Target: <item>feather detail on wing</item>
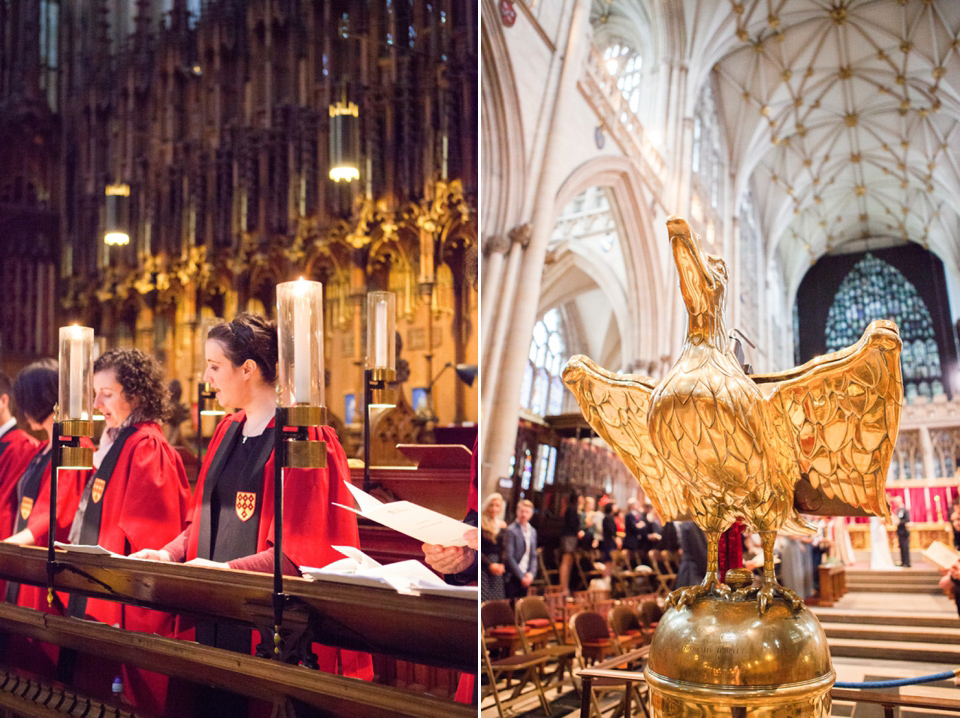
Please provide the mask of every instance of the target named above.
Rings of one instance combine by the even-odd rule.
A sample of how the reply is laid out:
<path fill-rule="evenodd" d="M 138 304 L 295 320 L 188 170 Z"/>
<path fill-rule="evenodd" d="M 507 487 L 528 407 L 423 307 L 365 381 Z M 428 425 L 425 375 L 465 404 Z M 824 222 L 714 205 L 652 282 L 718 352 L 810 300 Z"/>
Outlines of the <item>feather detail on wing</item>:
<path fill-rule="evenodd" d="M 679 476 L 664 464 L 651 443 L 647 422 L 648 407 L 655 381 L 648 377 L 637 375 L 619 375 L 603 369 L 585 356 L 577 355 L 568 362 L 563 372 L 563 381 L 575 396 L 583 414 L 589 424 L 614 450 L 637 479 L 663 521 L 675 520 L 685 514 L 688 503 L 683 484 Z"/>
<path fill-rule="evenodd" d="M 898 432 L 903 392 L 900 362 L 901 341 L 895 323 L 879 319 L 870 324 L 859 341 L 851 347 L 815 359 L 799 367 L 777 374 L 751 376 L 768 399 L 771 410 L 780 414 L 794 442 L 800 470 L 814 488 L 826 497 L 890 520 L 885 494 L 885 481 Z"/>

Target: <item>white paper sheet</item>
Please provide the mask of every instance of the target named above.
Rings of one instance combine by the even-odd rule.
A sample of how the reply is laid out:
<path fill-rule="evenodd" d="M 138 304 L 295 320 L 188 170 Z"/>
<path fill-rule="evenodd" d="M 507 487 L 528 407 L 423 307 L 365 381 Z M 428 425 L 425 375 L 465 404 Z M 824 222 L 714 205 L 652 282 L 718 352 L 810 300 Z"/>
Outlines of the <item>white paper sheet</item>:
<path fill-rule="evenodd" d="M 343 546 L 333 546 L 347 557 L 321 568 L 301 566 L 300 571 L 306 577 L 316 580 L 327 580 L 344 583 L 382 588 L 391 588 L 401 594 L 418 595 L 425 589 L 440 590 L 447 588 L 446 584 L 421 562 L 414 560 L 409 560 L 383 565 L 371 558 L 355 547 Z"/>
<path fill-rule="evenodd" d="M 344 481 L 359 506 L 359 510 L 339 504 L 336 505 L 428 544 L 437 544 L 445 546 L 466 546 L 463 534 L 476 528 L 424 507 L 405 501 L 383 503 L 353 485 L 348 481 Z"/>
<path fill-rule="evenodd" d="M 125 558 L 125 556 L 110 551 L 98 545 L 77 545 L 55 541 L 55 547 L 66 551 L 94 555 L 107 555 L 116 557 Z"/>

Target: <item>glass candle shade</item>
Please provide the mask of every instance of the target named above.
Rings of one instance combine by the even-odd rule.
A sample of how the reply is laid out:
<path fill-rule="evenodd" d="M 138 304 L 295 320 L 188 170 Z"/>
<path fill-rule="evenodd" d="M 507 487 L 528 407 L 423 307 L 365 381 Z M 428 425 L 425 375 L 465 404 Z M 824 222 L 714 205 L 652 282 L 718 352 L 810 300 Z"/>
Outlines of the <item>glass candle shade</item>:
<path fill-rule="evenodd" d="M 279 405 L 287 407 L 298 405 L 325 406 L 323 339 L 323 292 L 321 282 L 301 279 L 296 281 L 277 284 L 277 308 L 279 351 Z"/>
<path fill-rule="evenodd" d="M 426 223 L 420 229 L 420 246 L 418 283 L 422 285 L 435 283 L 435 244 L 432 229 L 432 223 Z"/>
<path fill-rule="evenodd" d="M 59 421 L 92 421 L 93 387 L 92 383 L 94 344 L 94 332 L 92 328 L 73 325 L 66 327 L 61 327 L 59 333 Z"/>
<path fill-rule="evenodd" d="M 395 319 L 396 309 L 396 295 L 391 292 L 376 291 L 367 293 L 367 367 L 371 369 L 387 369 L 394 370 L 396 365 Z"/>

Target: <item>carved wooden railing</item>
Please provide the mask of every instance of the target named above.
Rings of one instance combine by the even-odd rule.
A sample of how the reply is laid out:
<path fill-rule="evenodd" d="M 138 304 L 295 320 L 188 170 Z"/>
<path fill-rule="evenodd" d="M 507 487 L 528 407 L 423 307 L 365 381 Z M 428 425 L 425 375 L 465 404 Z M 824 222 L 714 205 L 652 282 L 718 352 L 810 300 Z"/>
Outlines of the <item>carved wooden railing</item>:
<path fill-rule="evenodd" d="M 440 716 L 475 715 L 475 708 L 390 687 L 322 673 L 282 661 L 240 655 L 179 640 L 138 633 L 0 604 L 0 632 L 16 633 L 116 660 L 192 680 L 201 680 L 239 694 L 280 702 L 293 699 L 343 715 L 386 716 L 395 715 Z M 314 642 L 374 653 L 427 665 L 450 667 L 475 674 L 477 661 L 475 602 L 442 596 L 403 596 L 392 591 L 290 577 L 283 580 L 287 604 L 283 621 L 284 659 L 294 660 Z M 57 552 L 56 589 L 202 618 L 213 618 L 263 630 L 271 636 L 271 575 L 191 566 Z M 0 545 L 0 578 L 38 585 L 46 585 L 46 553 L 41 549 Z"/>

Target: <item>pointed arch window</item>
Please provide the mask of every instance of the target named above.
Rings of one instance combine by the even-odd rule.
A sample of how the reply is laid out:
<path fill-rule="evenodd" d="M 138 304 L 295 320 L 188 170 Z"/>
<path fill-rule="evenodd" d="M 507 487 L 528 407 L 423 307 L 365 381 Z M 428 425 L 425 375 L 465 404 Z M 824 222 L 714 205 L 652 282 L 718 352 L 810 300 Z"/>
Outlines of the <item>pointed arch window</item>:
<path fill-rule="evenodd" d="M 906 400 L 910 403 L 919 396 L 930 398 L 944 393 L 943 374 L 930 311 L 914 285 L 893 266 L 868 252 L 851 270 L 841 283 L 827 316 L 826 329 L 826 346 L 828 353 L 856 343 L 869 323 L 877 319 L 891 319 L 897 323 L 903 344 L 901 362 Z"/>
<path fill-rule="evenodd" d="M 521 390 L 521 405 L 528 410 L 540 416 L 559 414 L 562 410 L 565 389 L 560 375 L 566 358 L 566 350 L 560 315 L 558 309 L 551 309 L 535 324 Z"/>
<path fill-rule="evenodd" d="M 697 177 L 704 195 L 705 203 L 716 209 L 720 202 L 720 180 L 722 172 L 722 150 L 719 117 L 712 89 L 708 82 L 703 88 L 698 99 L 694 114 L 692 157 L 692 170 Z"/>
<path fill-rule="evenodd" d="M 640 85 L 642 77 L 643 58 L 637 51 L 622 43 L 617 42 L 609 46 L 604 50 L 603 59 L 607 70 L 616 80 L 617 86 L 626 101 L 627 105 L 634 114 L 638 114 L 640 103 Z"/>

